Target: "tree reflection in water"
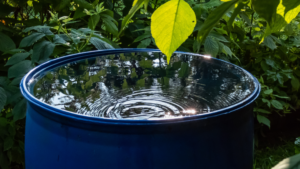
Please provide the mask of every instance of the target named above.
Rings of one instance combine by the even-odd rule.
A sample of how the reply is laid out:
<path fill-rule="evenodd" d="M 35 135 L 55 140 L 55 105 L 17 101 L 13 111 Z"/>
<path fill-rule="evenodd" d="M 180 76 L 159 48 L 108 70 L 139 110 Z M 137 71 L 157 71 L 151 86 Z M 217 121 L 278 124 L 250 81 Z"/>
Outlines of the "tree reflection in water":
<path fill-rule="evenodd" d="M 252 93 L 254 89 L 253 81 L 251 76 L 239 68 L 228 63 L 206 57 L 202 57 L 195 55 L 187 55 L 175 53 L 171 60 L 169 65 L 167 65 L 165 56 L 160 53 L 154 52 L 145 52 L 141 53 L 127 53 L 112 55 L 100 56 L 67 64 L 46 72 L 35 84 L 33 94 L 40 100 L 52 106 L 85 115 L 117 119 L 151 119 L 174 118 L 210 112 L 219 109 L 224 108 L 237 103 L 244 99 Z"/>

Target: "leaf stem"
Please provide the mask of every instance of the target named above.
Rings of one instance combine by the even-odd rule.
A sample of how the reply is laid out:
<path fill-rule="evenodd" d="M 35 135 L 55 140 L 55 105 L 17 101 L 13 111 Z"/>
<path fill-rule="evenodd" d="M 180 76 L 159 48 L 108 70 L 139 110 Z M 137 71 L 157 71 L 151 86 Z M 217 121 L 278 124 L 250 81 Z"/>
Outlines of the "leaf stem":
<path fill-rule="evenodd" d="M 57 23 L 59 23 L 59 27 L 60 25 L 62 29 L 64 34 L 76 45 L 77 52 L 79 53 L 80 51 L 78 48 L 78 46 L 69 35 L 67 31 L 66 32 L 66 27 L 65 30 L 60 22 Z"/>

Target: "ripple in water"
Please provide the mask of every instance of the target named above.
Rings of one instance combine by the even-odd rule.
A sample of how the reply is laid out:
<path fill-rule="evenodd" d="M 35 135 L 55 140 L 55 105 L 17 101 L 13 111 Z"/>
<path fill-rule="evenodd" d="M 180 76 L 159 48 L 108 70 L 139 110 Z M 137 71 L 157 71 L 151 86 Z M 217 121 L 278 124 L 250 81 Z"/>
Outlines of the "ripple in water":
<path fill-rule="evenodd" d="M 101 56 L 64 65 L 44 73 L 36 76 L 32 81 L 33 93 L 39 100 L 57 108 L 64 109 L 76 113 L 89 116 L 116 119 L 120 119 L 143 120 L 147 119 L 151 120 L 171 118 L 178 118 L 197 114 L 208 113 L 237 103 L 244 99 L 252 93 L 254 89 L 254 85 L 250 76 L 245 72 L 232 65 L 216 60 L 197 56 L 177 54 L 172 57 L 170 65 L 166 65 L 165 56 L 158 53 L 148 52 L 150 53 L 126 53 L 118 55 L 113 55 Z"/>

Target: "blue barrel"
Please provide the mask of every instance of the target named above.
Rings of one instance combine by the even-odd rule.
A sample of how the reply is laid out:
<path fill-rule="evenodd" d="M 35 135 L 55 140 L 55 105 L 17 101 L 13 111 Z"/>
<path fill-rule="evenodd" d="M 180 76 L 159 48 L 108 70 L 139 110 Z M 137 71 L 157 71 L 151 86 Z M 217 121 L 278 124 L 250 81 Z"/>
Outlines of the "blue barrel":
<path fill-rule="evenodd" d="M 227 78 L 218 77 L 217 75 L 233 74 L 245 83 L 243 87 L 248 93 L 244 98 L 238 99 L 230 104 L 224 105 L 219 109 L 200 114 L 175 118 L 152 120 L 115 119 L 96 117 L 75 113 L 55 107 L 35 97 L 33 93 L 36 82 L 48 71 L 66 64 L 81 60 L 109 55 L 116 56 L 117 60 L 120 54 L 127 54 L 143 52 L 154 53 L 160 53 L 160 50 L 148 49 L 112 49 L 114 50 L 93 51 L 70 55 L 45 62 L 31 70 L 23 79 L 21 83 L 21 89 L 23 96 L 28 100 L 27 109 L 25 139 L 25 163 L 26 169 L 94 169 L 98 168 L 105 169 L 218 169 L 252 169 L 253 163 L 253 103 L 260 93 L 260 85 L 256 78 L 243 69 L 230 63 L 207 56 L 180 52 L 175 52 L 182 58 L 187 60 L 197 58 L 202 63 L 206 63 L 201 65 L 202 77 L 199 81 L 205 85 L 207 90 L 216 83 L 221 87 L 230 88 L 230 85 L 222 85 Z M 232 97 L 230 92 L 222 92 L 227 98 Z M 215 98 L 215 104 L 222 102 L 222 98 Z M 211 88 L 211 93 L 215 92 L 216 88 Z M 198 70 L 190 70 L 190 72 Z"/>

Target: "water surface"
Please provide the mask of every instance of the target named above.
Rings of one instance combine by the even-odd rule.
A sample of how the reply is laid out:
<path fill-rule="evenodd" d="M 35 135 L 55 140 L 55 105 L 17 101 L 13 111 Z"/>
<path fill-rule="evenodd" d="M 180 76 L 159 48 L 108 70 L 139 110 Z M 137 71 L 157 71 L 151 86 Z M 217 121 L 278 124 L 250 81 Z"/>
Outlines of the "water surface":
<path fill-rule="evenodd" d="M 78 61 L 61 66 L 45 72 L 36 79 L 31 81 L 34 86 L 33 94 L 38 99 L 54 107 L 83 115 L 115 119 L 152 120 L 156 119 L 177 118 L 199 114 L 207 113 L 233 105 L 247 98 L 254 90 L 254 84 L 251 76 L 239 68 L 230 64 L 208 57 L 178 54 L 174 54 L 169 65 L 167 65 L 165 56 L 158 52 L 144 52 L 140 53 L 126 53 L 114 55 L 106 55 Z"/>

